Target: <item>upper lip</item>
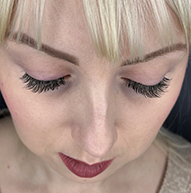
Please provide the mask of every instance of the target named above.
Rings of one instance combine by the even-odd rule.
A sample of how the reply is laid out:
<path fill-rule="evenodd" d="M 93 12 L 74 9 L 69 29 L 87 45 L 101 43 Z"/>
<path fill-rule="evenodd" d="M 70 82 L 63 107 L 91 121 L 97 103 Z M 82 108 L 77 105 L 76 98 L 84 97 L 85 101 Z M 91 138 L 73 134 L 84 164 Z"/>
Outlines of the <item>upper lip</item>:
<path fill-rule="evenodd" d="M 83 161 L 81 161 L 77 159 L 74 159 L 86 165 L 91 166 L 100 164 L 104 162 L 110 161 L 111 159 L 110 160 L 106 160 L 98 162 L 92 163 L 91 164 Z"/>
<path fill-rule="evenodd" d="M 108 161 L 115 159 L 114 158 L 102 160 L 103 161 L 96 161 L 89 163 L 86 161 L 84 161 L 80 159 L 75 158 L 66 154 L 62 153 L 64 155 L 78 161 L 90 166 L 102 163 Z M 61 153 L 61 152 L 60 151 L 60 153 Z"/>

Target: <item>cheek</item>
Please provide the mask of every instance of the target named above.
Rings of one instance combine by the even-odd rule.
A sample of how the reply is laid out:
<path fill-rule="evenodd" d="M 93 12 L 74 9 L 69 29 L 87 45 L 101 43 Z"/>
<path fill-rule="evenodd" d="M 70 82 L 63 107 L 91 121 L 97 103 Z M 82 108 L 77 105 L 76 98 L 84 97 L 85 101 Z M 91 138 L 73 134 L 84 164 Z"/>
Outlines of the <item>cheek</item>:
<path fill-rule="evenodd" d="M 41 152 L 46 143 L 46 137 L 43 137 L 44 131 L 44 127 L 47 123 L 42 123 L 42 113 L 40 117 L 39 106 L 39 104 L 36 104 L 32 101 L 36 101 L 34 99 L 28 96 L 20 84 L 14 84 L 12 80 L 7 81 L 9 82 L 4 82 L 4 86 L 1 87 L 1 91 L 7 105 L 12 117 L 14 124 L 16 130 L 19 136 L 19 137 L 26 146 L 30 149 L 35 151 L 39 154 L 43 153 Z M 38 150 L 38 147 L 42 147 L 40 148 Z"/>
<path fill-rule="evenodd" d="M 145 99 L 135 102 L 134 101 L 134 106 L 126 107 L 126 112 L 127 118 L 123 117 L 122 120 L 126 120 L 124 124 L 126 126 L 126 130 L 124 129 L 125 133 L 122 134 L 128 144 L 132 157 L 137 157 L 145 151 L 153 141 L 155 138 L 163 123 L 167 117 L 174 105 L 178 97 L 182 84 L 184 76 L 185 70 L 184 64 L 173 76 L 173 80 L 170 85 L 168 90 L 161 98 L 157 99 Z"/>
<path fill-rule="evenodd" d="M 175 102 L 171 102 L 165 105 L 163 104 L 163 108 L 160 109 L 161 105 L 160 103 L 156 104 L 150 103 L 152 104 L 142 105 L 136 112 L 135 110 L 133 114 L 123 118 L 123 123 L 122 121 L 118 124 L 119 128 L 124 128 L 120 130 L 118 130 L 119 134 L 118 133 L 119 139 L 118 137 L 119 146 L 124 147 L 122 151 L 125 156 L 129 156 L 126 158 L 130 160 L 137 158 L 145 152 L 154 140 L 160 129 L 163 123 L 172 107 L 174 103 Z M 128 151 L 128 154 L 124 153 Z M 132 109 L 131 114 L 133 111 Z"/>
<path fill-rule="evenodd" d="M 17 85 L 14 89 L 10 89 L 14 87 L 11 83 L 8 90 L 6 86 L 2 89 L 2 93 L 4 97 L 11 114 L 15 127 L 20 139 L 25 145 L 30 150 L 37 155 L 41 156 L 51 152 L 53 152 L 61 147 L 68 147 L 71 143 L 70 137 L 65 136 L 70 136 L 69 132 L 68 119 L 71 118 L 67 115 L 70 115 L 68 105 L 64 103 L 62 98 L 62 108 L 60 104 L 59 100 L 54 100 L 49 98 L 44 97 L 44 94 L 33 93 L 25 90 L 21 87 Z"/>
<path fill-rule="evenodd" d="M 15 126 L 17 132 L 21 140 L 25 143 L 25 139 L 26 141 L 32 136 L 31 133 L 32 131 L 35 126 L 34 124 L 31 124 L 31 113 L 29 112 L 30 110 L 30 104 L 29 102 L 26 106 L 24 96 L 21 97 L 19 93 L 19 89 L 17 90 L 16 88 L 18 87 L 13 88 L 10 83 L 10 89 L 6 89 L 6 84 L 5 87 L 1 89 L 3 96 L 10 112 Z M 35 121 L 38 122 L 38 121 L 39 120 Z"/>

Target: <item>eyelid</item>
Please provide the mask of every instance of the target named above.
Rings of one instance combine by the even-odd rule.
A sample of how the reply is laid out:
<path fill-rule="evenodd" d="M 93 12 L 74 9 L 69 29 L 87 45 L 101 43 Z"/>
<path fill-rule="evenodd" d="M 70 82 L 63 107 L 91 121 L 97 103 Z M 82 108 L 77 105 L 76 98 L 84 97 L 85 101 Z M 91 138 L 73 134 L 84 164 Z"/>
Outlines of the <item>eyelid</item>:
<path fill-rule="evenodd" d="M 53 81 L 63 78 L 68 78 L 72 76 L 68 74 L 67 74 L 63 76 L 56 78 L 54 78 L 50 79 L 52 78 L 48 79 L 44 79 L 46 80 L 35 78 L 31 75 L 30 75 L 27 73 L 26 73 L 19 79 L 22 79 L 26 77 L 31 78 L 37 81 L 47 82 L 52 81 Z"/>
<path fill-rule="evenodd" d="M 172 80 L 166 77 L 163 77 L 161 81 L 160 81 L 155 84 L 145 84 L 138 81 L 134 81 L 134 80 L 128 78 L 122 77 L 123 81 L 124 79 L 127 84 L 129 82 L 127 81 L 138 83 L 136 84 L 140 84 L 144 86 L 149 86 L 147 87 L 151 86 L 155 86 L 159 84 L 161 82 L 165 80 L 166 81 L 170 81 Z M 127 86 L 127 85 L 126 84 L 126 86 Z"/>
<path fill-rule="evenodd" d="M 126 87 L 131 88 L 138 94 L 141 94 L 147 98 L 160 98 L 163 93 L 165 93 L 167 88 L 169 87 L 171 79 L 169 79 L 165 77 L 164 76 L 163 80 L 158 83 L 154 85 L 145 85 L 134 81 L 129 79 L 125 79 L 126 83 L 125 84 Z"/>
<path fill-rule="evenodd" d="M 66 83 L 65 78 L 70 76 L 71 75 L 67 75 L 63 77 L 57 79 L 49 80 L 43 81 L 45 80 L 39 80 L 32 77 L 26 73 L 20 78 L 26 85 L 26 88 L 30 90 L 32 90 L 32 92 L 36 93 L 36 92 L 40 93 L 42 92 L 46 92 L 50 90 L 52 90 L 52 91 L 59 88 L 61 85 L 65 85 Z"/>

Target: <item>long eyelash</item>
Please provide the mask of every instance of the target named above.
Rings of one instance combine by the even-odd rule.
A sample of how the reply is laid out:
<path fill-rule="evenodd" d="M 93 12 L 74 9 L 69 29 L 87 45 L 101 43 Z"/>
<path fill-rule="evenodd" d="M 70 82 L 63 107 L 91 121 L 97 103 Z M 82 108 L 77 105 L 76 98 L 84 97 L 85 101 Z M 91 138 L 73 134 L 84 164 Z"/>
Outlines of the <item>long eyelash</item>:
<path fill-rule="evenodd" d="M 58 89 L 59 86 L 67 84 L 66 83 L 64 77 L 58 79 L 47 81 L 37 80 L 33 78 L 26 73 L 20 78 L 26 85 L 26 88 L 30 90 L 32 90 L 32 92 L 37 93 L 46 92 L 50 90 L 53 90 Z"/>
<path fill-rule="evenodd" d="M 126 86 L 131 88 L 137 93 L 141 94 L 146 97 L 151 98 L 160 98 L 161 96 L 161 94 L 163 94 L 169 86 L 170 79 L 169 79 L 165 77 L 164 77 L 162 81 L 157 84 L 152 86 L 144 85 L 140 83 L 134 82 L 136 81 L 129 80 L 127 81 Z"/>

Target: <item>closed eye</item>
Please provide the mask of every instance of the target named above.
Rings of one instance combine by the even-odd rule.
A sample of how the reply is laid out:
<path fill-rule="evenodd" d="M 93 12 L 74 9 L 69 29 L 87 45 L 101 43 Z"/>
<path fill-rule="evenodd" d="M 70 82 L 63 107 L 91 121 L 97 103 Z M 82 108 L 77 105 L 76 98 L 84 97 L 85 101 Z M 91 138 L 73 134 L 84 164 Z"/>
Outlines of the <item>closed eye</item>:
<path fill-rule="evenodd" d="M 20 78 L 22 80 L 25 85 L 26 83 L 26 88 L 30 90 L 35 93 L 39 92 L 37 93 L 48 92 L 49 90 L 53 90 L 52 91 L 59 88 L 61 86 L 66 84 L 65 78 L 67 78 L 65 77 L 67 76 L 63 77 L 57 79 L 45 81 L 41 80 L 38 80 L 30 76 L 26 73 Z M 69 76 L 68 74 L 67 77 Z"/>
<path fill-rule="evenodd" d="M 164 76 L 163 80 L 158 83 L 159 84 L 153 85 L 146 85 L 133 81 L 134 80 L 125 79 L 126 82 L 125 85 L 126 86 L 133 89 L 136 93 L 141 94 L 147 98 L 160 98 L 163 93 L 165 93 L 170 84 L 170 82 L 171 80 L 165 77 Z"/>

